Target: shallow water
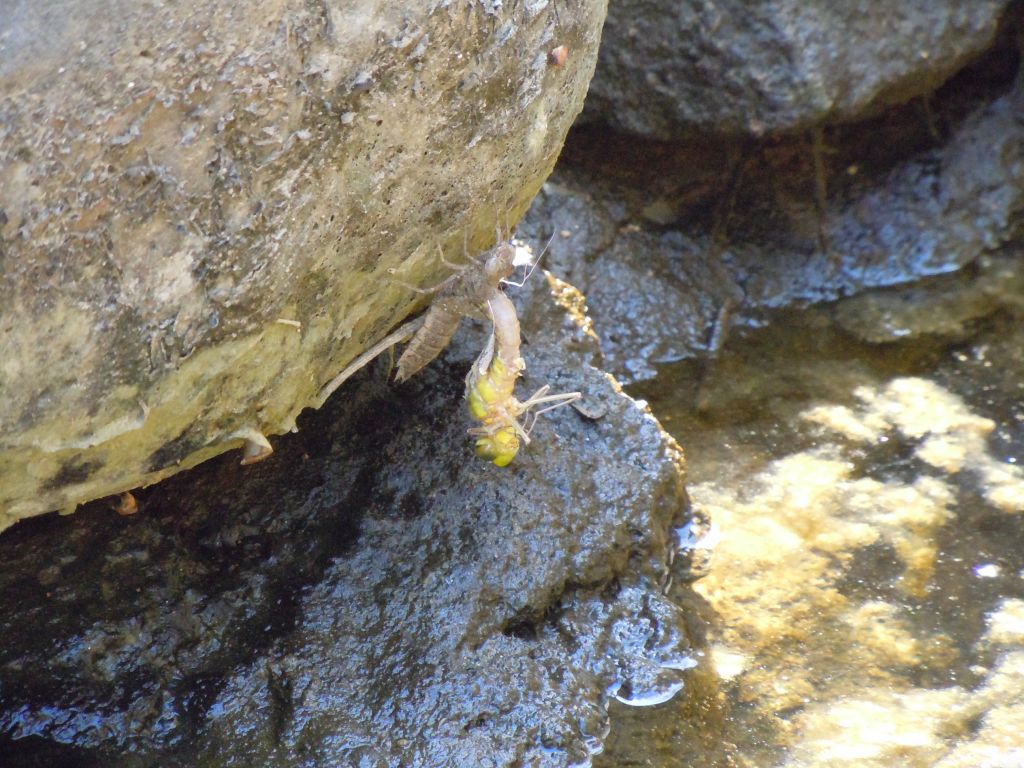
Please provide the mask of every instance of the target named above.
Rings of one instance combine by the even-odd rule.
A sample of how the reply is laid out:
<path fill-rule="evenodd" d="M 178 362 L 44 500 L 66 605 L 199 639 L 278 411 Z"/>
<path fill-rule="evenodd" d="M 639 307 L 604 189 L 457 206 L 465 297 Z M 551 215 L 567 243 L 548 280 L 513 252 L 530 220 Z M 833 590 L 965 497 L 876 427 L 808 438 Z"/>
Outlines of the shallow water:
<path fill-rule="evenodd" d="M 613 705 L 613 727 L 597 766 L 934 766 L 945 768 L 1024 766 L 1024 395 L 1024 260 L 1015 255 L 984 260 L 965 272 L 829 304 L 757 317 L 734 329 L 716 359 L 663 365 L 655 379 L 633 387 L 687 451 L 690 493 L 705 521 L 682 532 L 673 596 L 695 616 L 690 634 L 704 638 L 704 655 L 682 692 L 669 702 L 641 709 Z"/>

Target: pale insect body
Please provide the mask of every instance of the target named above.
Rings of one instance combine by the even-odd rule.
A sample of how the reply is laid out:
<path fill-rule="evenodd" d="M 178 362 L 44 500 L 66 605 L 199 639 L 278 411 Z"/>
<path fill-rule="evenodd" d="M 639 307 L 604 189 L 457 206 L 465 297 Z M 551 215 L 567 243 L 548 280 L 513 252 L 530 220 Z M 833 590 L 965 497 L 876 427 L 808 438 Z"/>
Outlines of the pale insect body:
<path fill-rule="evenodd" d="M 447 346 L 463 317 L 479 312 L 492 291 L 496 291 L 512 274 L 520 257 L 517 249 L 509 242 L 501 242 L 486 253 L 481 263 L 471 264 L 449 278 L 434 289 L 438 294 L 425 315 L 423 324 L 412 338 L 398 361 L 397 381 L 404 381 L 427 365 Z"/>
<path fill-rule="evenodd" d="M 544 386 L 525 401 L 519 401 L 514 394 L 515 384 L 525 367 L 520 351 L 521 336 L 518 318 L 513 304 L 499 289 L 493 289 L 487 301 L 493 323 L 493 330 L 486 346 L 472 367 L 466 379 L 466 397 L 471 415 L 481 422 L 481 426 L 469 429 L 469 434 L 476 437 L 475 446 L 476 454 L 500 467 L 509 464 L 518 452 L 521 443 L 530 444 L 529 433 L 538 416 L 545 411 L 574 402 L 582 397 L 580 392 L 574 392 L 547 396 L 548 387 Z M 533 420 L 527 427 L 520 423 L 520 417 L 541 405 L 547 406 L 532 413 Z"/>

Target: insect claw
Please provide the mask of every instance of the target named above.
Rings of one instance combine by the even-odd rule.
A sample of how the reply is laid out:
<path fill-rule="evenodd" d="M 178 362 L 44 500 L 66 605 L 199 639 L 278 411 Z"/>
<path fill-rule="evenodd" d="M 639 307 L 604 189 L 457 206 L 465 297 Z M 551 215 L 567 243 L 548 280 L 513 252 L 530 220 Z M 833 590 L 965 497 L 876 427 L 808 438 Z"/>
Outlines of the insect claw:
<path fill-rule="evenodd" d="M 230 437 L 234 439 L 244 439 L 243 456 L 240 463 L 244 466 L 259 462 L 267 458 L 274 452 L 269 440 L 258 429 L 246 427 L 236 431 Z"/>

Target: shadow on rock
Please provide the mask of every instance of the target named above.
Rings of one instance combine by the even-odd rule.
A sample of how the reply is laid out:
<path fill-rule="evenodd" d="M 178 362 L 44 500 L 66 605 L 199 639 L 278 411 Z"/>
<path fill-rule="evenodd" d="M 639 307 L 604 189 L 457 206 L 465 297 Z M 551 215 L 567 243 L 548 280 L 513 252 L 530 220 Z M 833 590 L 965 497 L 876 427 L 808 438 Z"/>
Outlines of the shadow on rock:
<path fill-rule="evenodd" d="M 500 766 L 515 762 L 556 766 L 585 763 L 607 733 L 608 698 L 642 703 L 673 695 L 693 661 L 679 611 L 662 596 L 673 529 L 687 518 L 680 452 L 647 411 L 620 392 L 613 380 L 590 365 L 594 342 L 535 279 L 524 297 L 528 374 L 522 386 L 581 390 L 588 418 L 568 407 L 543 416 L 513 466 L 500 469 L 473 457 L 461 379 L 484 339 L 481 327 L 462 330 L 447 353 L 406 386 L 388 385 L 384 360 L 350 380 L 323 410 L 300 419 L 300 432 L 278 440 L 273 458 L 250 468 L 226 457 L 139 493 L 140 513 L 122 518 L 98 502 L 71 518 L 48 516 L 22 523 L 0 537 L 0 593 L 4 607 L 0 656 L 0 729 L 6 765 Z M 573 289 L 551 280 L 564 302 Z"/>

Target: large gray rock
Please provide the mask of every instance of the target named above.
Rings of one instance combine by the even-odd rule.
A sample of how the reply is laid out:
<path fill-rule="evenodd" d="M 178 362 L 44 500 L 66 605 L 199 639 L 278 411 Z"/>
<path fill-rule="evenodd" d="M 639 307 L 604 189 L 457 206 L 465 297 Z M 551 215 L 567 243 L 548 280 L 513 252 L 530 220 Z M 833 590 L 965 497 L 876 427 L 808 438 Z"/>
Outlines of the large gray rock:
<path fill-rule="evenodd" d="M 606 734 L 608 700 L 639 702 L 668 697 L 681 686 L 685 669 L 696 663 L 680 613 L 661 593 L 679 527 L 688 521 L 679 449 L 651 416 L 594 366 L 594 339 L 551 302 L 538 274 L 525 316 L 527 376 L 522 388 L 580 389 L 588 418 L 568 407 L 541 417 L 529 446 L 505 469 L 474 458 L 461 391 L 463 374 L 485 339 L 481 328 L 465 328 L 445 355 L 405 385 L 388 385 L 384 361 L 353 378 L 322 411 L 302 416 L 300 433 L 281 437 L 275 457 L 248 471 L 226 456 L 139 493 L 141 512 L 124 519 L 98 501 L 72 518 L 53 516 L 27 521 L 0 536 L 0 746 L 5 768 L 55 764 L 141 766 L 350 766 L 420 768 L 584 765 Z M 555 285 L 564 305 L 579 305 L 572 288 Z"/>
<path fill-rule="evenodd" d="M 647 149 L 660 154 L 641 172 L 641 163 L 629 162 L 628 176 L 613 165 L 560 169 L 539 196 L 520 229 L 542 244 L 552 237 L 546 262 L 585 293 L 607 368 L 626 382 L 652 378 L 658 365 L 712 352 L 732 325 L 757 324 L 766 310 L 834 300 L 876 286 L 890 286 L 955 271 L 1024 233 L 1024 81 L 1004 85 L 993 99 L 963 116 L 960 102 L 937 105 L 936 114 L 955 124 L 942 145 L 924 146 L 902 114 L 894 114 L 887 122 L 896 128 L 891 149 L 875 152 L 880 133 L 875 121 L 846 128 L 831 148 L 828 196 L 818 211 L 811 174 L 793 169 L 789 157 L 811 148 L 780 145 L 779 155 L 752 155 L 730 208 L 719 202 L 693 201 L 691 188 L 708 188 L 702 176 L 715 167 L 672 173 L 673 153 L 637 140 L 631 148 L 634 158 Z M 586 148 L 569 146 L 572 156 L 603 155 L 601 143 Z M 731 171 L 724 159 L 717 168 L 718 179 L 728 179 Z M 991 95 L 983 89 L 966 99 L 969 104 Z M 677 155 L 688 159 L 689 147 L 681 146 Z M 675 187 L 657 185 L 667 176 Z"/>
<path fill-rule="evenodd" d="M 395 268 L 404 283 L 435 282 L 440 272 L 439 246 L 453 259 L 484 247 L 499 223 L 514 222 L 549 172 L 585 94 L 596 56 L 605 0 L 524 3 L 384 4 L 335 0 L 198 0 L 131 2 L 2 0 L 0 27 L 0 529 L 20 518 L 156 481 L 235 446 L 244 432 L 285 433 L 326 382 L 422 300 L 387 273 Z M 556 67 L 547 54 L 561 44 L 569 49 L 567 61 Z"/>
<path fill-rule="evenodd" d="M 685 132 L 759 135 L 798 129 L 826 121 L 845 120 L 928 93 L 990 45 L 1008 0 L 914 0 L 907 2 L 868 0 L 618 0 L 610 5 L 599 62 L 585 111 L 586 119 L 602 121 L 622 130 L 662 138 L 673 138 Z"/>

